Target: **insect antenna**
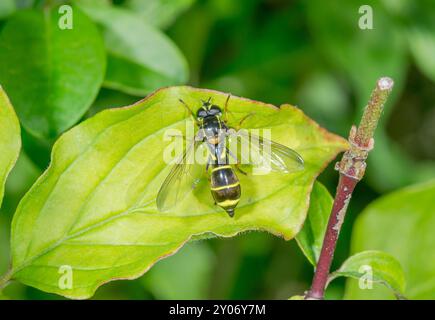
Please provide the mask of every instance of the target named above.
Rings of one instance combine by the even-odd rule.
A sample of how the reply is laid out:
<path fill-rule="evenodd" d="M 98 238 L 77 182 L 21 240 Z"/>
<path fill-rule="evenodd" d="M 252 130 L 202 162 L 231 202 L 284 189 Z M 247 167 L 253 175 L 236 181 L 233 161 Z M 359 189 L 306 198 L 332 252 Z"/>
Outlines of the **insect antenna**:
<path fill-rule="evenodd" d="M 211 99 L 213 98 L 209 97 L 207 101 L 202 99 L 201 100 L 201 101 L 203 105 L 204 106 L 209 107 L 211 104 Z"/>
<path fill-rule="evenodd" d="M 188 111 L 196 124 L 199 125 L 199 122 L 196 117 L 191 108 L 181 99 L 179 99 L 179 100 Z"/>
<path fill-rule="evenodd" d="M 193 116 L 195 119 L 195 114 L 193 112 L 187 104 L 188 103 L 186 103 L 181 99 L 179 99 L 179 100 L 188 111 L 192 117 Z"/>
<path fill-rule="evenodd" d="M 232 94 L 228 94 L 228 95 L 225 102 L 224 107 L 224 120 L 227 124 L 228 120 L 228 112 L 231 112 L 228 109 L 229 99 L 230 101 L 231 95 Z"/>

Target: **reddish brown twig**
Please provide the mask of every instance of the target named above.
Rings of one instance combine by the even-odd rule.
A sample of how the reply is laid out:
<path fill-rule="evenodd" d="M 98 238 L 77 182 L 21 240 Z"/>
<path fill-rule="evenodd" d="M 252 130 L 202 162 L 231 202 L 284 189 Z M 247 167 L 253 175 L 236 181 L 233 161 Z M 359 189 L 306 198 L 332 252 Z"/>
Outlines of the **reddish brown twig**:
<path fill-rule="evenodd" d="M 312 299 L 319 300 L 324 298 L 324 293 L 328 278 L 331 264 L 336 246 L 337 241 L 353 191 L 356 185 L 363 177 L 365 172 L 367 155 L 374 145 L 373 135 L 376 128 L 386 100 L 393 87 L 393 80 L 387 77 L 378 80 L 377 85 L 372 94 L 368 104 L 365 109 L 362 119 L 358 128 L 352 127 L 349 137 L 350 146 L 349 150 L 345 152 L 341 161 L 336 164 L 336 169 L 340 174 L 339 181 L 333 206 L 324 239 L 322 248 L 315 272 L 311 288 L 306 295 L 305 299 Z"/>

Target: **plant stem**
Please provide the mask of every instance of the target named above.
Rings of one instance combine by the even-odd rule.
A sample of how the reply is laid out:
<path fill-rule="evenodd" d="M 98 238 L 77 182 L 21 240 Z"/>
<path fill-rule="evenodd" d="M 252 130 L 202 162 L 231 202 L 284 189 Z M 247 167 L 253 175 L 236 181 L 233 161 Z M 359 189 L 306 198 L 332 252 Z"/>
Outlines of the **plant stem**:
<path fill-rule="evenodd" d="M 393 86 L 393 80 L 387 77 L 379 79 L 376 86 L 366 107 L 358 129 L 353 125 L 349 136 L 350 148 L 345 152 L 341 161 L 336 164 L 336 170 L 338 170 L 340 175 L 337 190 L 326 231 L 320 255 L 315 272 L 311 288 L 306 295 L 305 299 L 316 300 L 320 300 L 324 298 L 324 292 L 326 287 L 330 269 L 339 235 L 353 191 L 356 185 L 364 176 L 366 165 L 366 160 L 369 152 L 373 147 L 374 143 L 373 136 L 383 109 L 383 106 Z"/>

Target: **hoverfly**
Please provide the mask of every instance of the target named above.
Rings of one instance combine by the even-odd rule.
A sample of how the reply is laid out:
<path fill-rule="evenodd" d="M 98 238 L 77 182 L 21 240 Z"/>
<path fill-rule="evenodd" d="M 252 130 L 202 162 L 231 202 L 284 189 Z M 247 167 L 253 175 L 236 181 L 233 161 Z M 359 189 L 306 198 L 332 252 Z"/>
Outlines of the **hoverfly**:
<path fill-rule="evenodd" d="M 239 159 L 228 149 L 226 139 L 233 137 L 250 142 L 249 138 L 253 136 L 241 130 L 236 130 L 227 125 L 227 118 L 229 95 L 224 105 L 224 120 L 222 109 L 217 105 L 212 103 L 210 98 L 206 101 L 202 101 L 202 105 L 195 114 L 192 110 L 183 100 L 179 100 L 187 109 L 196 122 L 198 129 L 194 139 L 186 149 L 181 158 L 173 166 L 170 172 L 164 181 L 157 195 L 157 207 L 160 211 L 164 211 L 176 205 L 178 201 L 184 198 L 185 193 L 195 189 L 201 176 L 204 172 L 204 168 L 198 172 L 194 165 L 188 164 L 186 160 L 201 145 L 206 145 L 208 156 L 205 171 L 209 177 L 211 193 L 216 204 L 228 213 L 230 217 L 234 217 L 235 209 L 241 198 L 241 185 L 236 170 L 243 174 L 248 174 L 239 167 Z M 256 150 L 265 145 L 269 145 L 269 152 L 265 154 L 257 153 L 260 161 L 267 160 L 273 172 L 289 173 L 303 169 L 304 162 L 301 156 L 295 151 L 283 145 L 256 135 L 257 146 L 251 146 Z M 239 121 L 239 128 L 242 123 L 250 114 Z M 230 162 L 230 158 L 236 161 L 233 166 Z"/>

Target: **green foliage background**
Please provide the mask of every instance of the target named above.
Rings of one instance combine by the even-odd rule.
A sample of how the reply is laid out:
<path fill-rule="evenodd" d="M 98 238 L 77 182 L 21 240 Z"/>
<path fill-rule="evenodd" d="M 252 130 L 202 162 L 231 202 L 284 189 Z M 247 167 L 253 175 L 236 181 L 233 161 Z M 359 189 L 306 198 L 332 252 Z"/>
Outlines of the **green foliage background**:
<path fill-rule="evenodd" d="M 18 202 L 46 167 L 53 142 L 64 130 L 106 108 L 128 105 L 161 86 L 184 84 L 219 90 L 274 104 L 292 103 L 329 130 L 344 136 L 357 120 L 377 78 L 385 75 L 393 77 L 396 85 L 376 135 L 375 150 L 370 154 L 367 175 L 355 192 L 336 252 L 334 270 L 351 254 L 366 250 L 383 250 L 397 258 L 404 267 L 408 297 L 435 299 L 435 239 L 432 231 L 435 227 L 435 213 L 432 204 L 433 182 L 385 194 L 435 177 L 435 112 L 434 95 L 435 71 L 435 22 L 430 16 L 435 8 L 433 1 L 389 0 L 376 1 L 264 0 L 125 0 L 59 1 L 7 0 L 0 3 L 0 75 L 0 82 L 10 96 L 22 124 L 23 151 L 7 182 L 0 217 L 0 275 L 8 269 L 10 223 Z M 175 255 L 159 263 L 138 280 L 113 282 L 99 289 L 93 299 L 128 299 L 215 298 L 224 299 L 284 299 L 303 292 L 309 288 L 313 268 L 293 241 L 288 242 L 265 233 L 252 232 L 228 239 L 214 239 L 188 244 Z M 26 33 L 19 29 L 30 15 L 25 9 L 43 10 L 48 4 L 72 3 L 90 19 L 81 33 L 94 40 L 81 43 L 83 37 L 63 39 L 39 29 L 37 15 L 33 14 L 31 21 L 59 54 L 48 57 L 56 61 L 70 54 L 86 78 L 77 77 L 65 64 L 53 74 L 67 76 L 50 78 L 45 48 L 29 49 L 32 39 L 26 37 L 28 46 L 8 46 Z M 35 113 L 46 107 L 44 97 L 59 92 L 48 101 L 57 101 L 56 108 L 65 108 L 69 111 L 67 119 L 59 117 L 55 110 L 47 117 L 54 121 L 42 126 L 32 114 L 20 110 L 23 90 L 38 85 L 38 95 L 29 97 L 34 104 Z M 327 292 L 327 298 L 393 298 L 392 294 L 382 288 L 364 292 L 356 288 L 355 282 L 340 278 L 332 282 Z M 56 299 L 60 297 L 14 282 L 6 289 L 7 296 L 18 299 Z M 367 4 L 373 6 L 374 30 L 358 29 L 359 7 Z M 334 194 L 337 176 L 330 165 L 318 179 Z M 72 95 L 65 83 L 73 84 Z M 47 75 L 41 81 L 37 74 Z"/>

